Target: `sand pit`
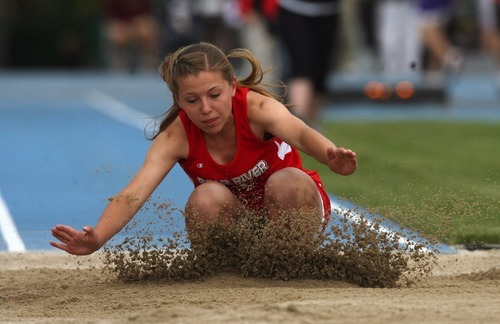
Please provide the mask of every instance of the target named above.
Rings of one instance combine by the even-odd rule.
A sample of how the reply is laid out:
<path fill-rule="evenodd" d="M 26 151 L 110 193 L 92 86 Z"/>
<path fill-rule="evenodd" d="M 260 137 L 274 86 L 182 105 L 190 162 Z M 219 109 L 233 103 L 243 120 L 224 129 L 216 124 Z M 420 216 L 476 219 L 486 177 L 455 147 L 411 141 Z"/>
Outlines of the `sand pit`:
<path fill-rule="evenodd" d="M 326 323 L 330 322 L 357 323 L 433 322 L 490 323 L 497 322 L 500 317 L 500 250 L 470 252 L 459 249 L 456 254 L 439 255 L 431 275 L 413 285 L 394 288 L 363 288 L 342 281 L 301 279 L 285 281 L 281 280 L 246 278 L 233 274 L 220 274 L 195 281 L 174 282 L 156 281 L 123 282 L 102 271 L 103 264 L 98 254 L 91 257 L 76 257 L 61 253 L 45 252 L 20 254 L 0 253 L 0 322 L 23 322 L 52 323 L 63 322 L 110 323 L 114 322 L 225 323 Z"/>

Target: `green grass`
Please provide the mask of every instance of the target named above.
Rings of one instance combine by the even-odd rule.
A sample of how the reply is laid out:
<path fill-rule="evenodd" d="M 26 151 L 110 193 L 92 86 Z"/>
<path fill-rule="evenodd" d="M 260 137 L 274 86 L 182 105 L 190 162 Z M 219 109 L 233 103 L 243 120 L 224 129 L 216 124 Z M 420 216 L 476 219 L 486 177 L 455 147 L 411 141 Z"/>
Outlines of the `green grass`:
<path fill-rule="evenodd" d="M 304 156 L 304 167 L 319 170 L 328 191 L 338 196 L 349 199 L 366 208 L 449 244 L 462 244 L 500 243 L 500 124 L 459 122 L 397 121 L 399 122 L 330 122 L 324 124 L 323 133 L 339 146 L 351 148 L 357 153 L 359 165 L 358 171 L 353 175 L 345 177 L 334 174 L 311 158 Z"/>

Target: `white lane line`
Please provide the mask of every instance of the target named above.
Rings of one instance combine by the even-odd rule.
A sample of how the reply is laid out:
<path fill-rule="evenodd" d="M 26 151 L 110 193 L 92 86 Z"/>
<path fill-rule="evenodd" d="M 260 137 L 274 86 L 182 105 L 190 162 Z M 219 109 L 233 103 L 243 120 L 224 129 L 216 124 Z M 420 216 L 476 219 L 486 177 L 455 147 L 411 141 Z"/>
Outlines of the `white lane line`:
<path fill-rule="evenodd" d="M 348 218 L 354 223 L 359 224 L 364 221 L 369 228 L 382 233 L 388 234 L 392 239 L 397 238 L 399 244 L 405 247 L 408 247 L 414 250 L 418 249 L 419 252 L 429 253 L 430 249 L 415 241 L 410 238 L 406 237 L 404 233 L 399 233 L 378 223 L 376 228 L 375 223 L 364 215 L 363 215 L 352 209 L 343 206 L 331 200 L 331 205 L 332 211 L 338 214 Z"/>
<path fill-rule="evenodd" d="M 108 95 L 96 90 L 89 93 L 88 100 L 92 108 L 114 119 L 138 129 L 144 130 L 146 125 L 145 122 L 149 117 L 140 111 L 136 110 L 131 107 Z"/>
<path fill-rule="evenodd" d="M 9 252 L 26 252 L 25 246 L 18 232 L 12 217 L 5 201 L 2 196 L 0 191 L 0 231 L 5 241 L 7 248 Z"/>

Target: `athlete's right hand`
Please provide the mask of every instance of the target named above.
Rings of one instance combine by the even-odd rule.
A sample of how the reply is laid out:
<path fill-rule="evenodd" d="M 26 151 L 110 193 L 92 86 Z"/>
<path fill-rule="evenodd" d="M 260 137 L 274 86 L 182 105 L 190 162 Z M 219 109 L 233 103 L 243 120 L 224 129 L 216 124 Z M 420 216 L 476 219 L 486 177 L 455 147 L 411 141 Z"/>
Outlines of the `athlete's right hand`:
<path fill-rule="evenodd" d="M 61 242 L 50 242 L 50 245 L 75 255 L 88 255 L 98 250 L 101 246 L 96 232 L 92 226 L 88 225 L 84 227 L 81 232 L 68 226 L 62 225 L 56 225 L 52 230 L 52 235 Z"/>

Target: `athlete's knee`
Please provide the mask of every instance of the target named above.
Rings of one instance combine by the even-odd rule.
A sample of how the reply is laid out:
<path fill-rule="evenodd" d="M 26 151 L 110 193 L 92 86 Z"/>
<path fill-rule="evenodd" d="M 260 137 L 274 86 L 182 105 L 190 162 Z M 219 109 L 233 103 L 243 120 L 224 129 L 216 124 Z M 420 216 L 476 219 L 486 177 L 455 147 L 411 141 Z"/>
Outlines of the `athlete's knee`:
<path fill-rule="evenodd" d="M 320 226 L 323 214 L 322 201 L 318 188 L 310 176 L 300 169 L 294 168 L 286 168 L 277 172 L 270 177 L 266 185 L 265 200 L 265 205 L 268 212 L 268 218 L 283 229 L 313 238 L 317 233 Z"/>
<path fill-rule="evenodd" d="M 185 210 L 185 215 L 188 222 L 196 221 L 203 222 L 209 222 L 219 220 L 228 219 L 233 217 L 232 213 L 237 206 L 237 199 L 227 187 L 217 182 L 207 182 L 196 187 L 188 199 Z"/>
<path fill-rule="evenodd" d="M 295 168 L 285 168 L 271 175 L 266 184 L 265 198 L 266 202 L 280 205 L 284 207 L 290 207 L 301 206 L 305 204 L 310 206 L 314 206 L 318 203 L 319 195 L 318 190 L 313 180 L 302 170 Z"/>

